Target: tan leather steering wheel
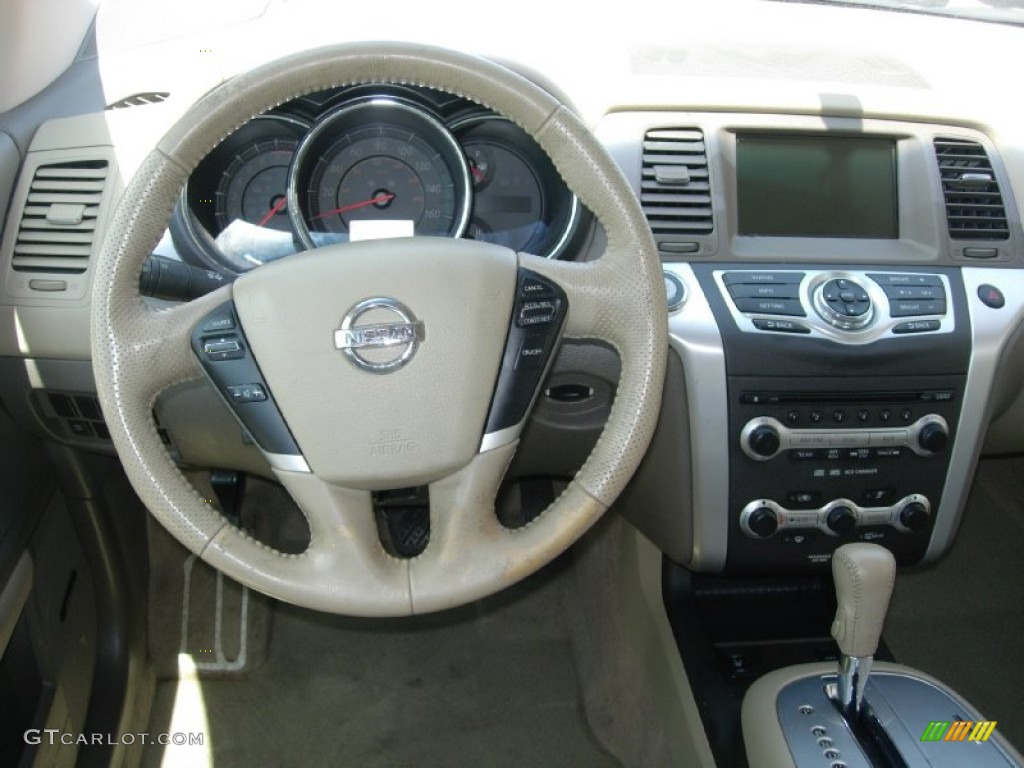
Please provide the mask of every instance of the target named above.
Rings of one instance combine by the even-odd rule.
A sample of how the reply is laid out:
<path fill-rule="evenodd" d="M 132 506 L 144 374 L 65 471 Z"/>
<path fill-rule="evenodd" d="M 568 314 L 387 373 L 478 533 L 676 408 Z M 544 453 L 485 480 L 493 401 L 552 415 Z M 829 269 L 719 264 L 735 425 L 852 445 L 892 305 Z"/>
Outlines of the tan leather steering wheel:
<path fill-rule="evenodd" d="M 93 284 L 92 351 L 98 394 L 115 445 L 135 490 L 160 522 L 193 553 L 240 582 L 286 602 L 335 613 L 380 616 L 430 612 L 472 601 L 520 580 L 563 552 L 599 518 L 631 478 L 649 444 L 660 405 L 667 345 L 664 289 L 657 252 L 637 200 L 615 163 L 571 110 L 529 80 L 483 59 L 417 44 L 349 44 L 293 55 L 232 79 L 208 94 L 184 115 L 145 160 L 123 195 L 97 262 Z M 254 270 L 232 285 L 169 311 L 154 311 L 143 302 L 138 289 L 141 266 L 167 226 L 176 199 L 191 170 L 220 140 L 254 115 L 309 92 L 361 83 L 410 83 L 459 94 L 509 117 L 538 141 L 570 187 L 604 226 L 608 244 L 600 259 L 583 264 L 552 261 L 482 243 L 423 237 L 319 248 Z M 304 460 L 274 470 L 308 518 L 312 543 L 301 555 L 282 554 L 256 541 L 226 520 L 185 479 L 158 438 L 151 410 L 160 391 L 204 374 L 190 341 L 198 322 L 231 301 L 249 346 Z M 514 309 L 521 269 L 530 269 L 564 289 L 569 306 L 562 337 L 602 339 L 619 352 L 622 373 L 611 414 L 597 445 L 567 490 L 537 520 L 517 531 L 502 528 L 493 511 L 497 490 L 518 440 L 481 440 Z M 354 367 L 332 343 L 341 316 L 360 299 L 391 296 L 413 311 L 426 332 L 412 362 L 385 377 Z M 372 512 L 371 490 L 428 485 L 432 536 L 424 553 L 412 559 L 393 558 L 381 546 Z"/>

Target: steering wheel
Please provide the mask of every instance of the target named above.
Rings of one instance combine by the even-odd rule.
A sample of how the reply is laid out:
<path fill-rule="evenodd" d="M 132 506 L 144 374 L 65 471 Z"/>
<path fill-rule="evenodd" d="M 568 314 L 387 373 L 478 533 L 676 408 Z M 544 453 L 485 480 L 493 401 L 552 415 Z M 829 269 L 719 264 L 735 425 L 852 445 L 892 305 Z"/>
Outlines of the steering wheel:
<path fill-rule="evenodd" d="M 241 583 L 284 601 L 337 614 L 380 616 L 432 612 L 479 599 L 528 576 L 565 550 L 603 514 L 629 480 L 649 445 L 660 405 L 667 345 L 665 297 L 657 252 L 638 202 L 618 167 L 572 111 L 539 86 L 493 62 L 419 44 L 348 44 L 293 55 L 234 78 L 202 97 L 172 128 L 143 162 L 120 201 L 96 263 L 92 307 L 92 357 L 99 399 L 116 448 L 133 487 L 152 513 L 188 550 Z M 604 226 L 608 244 L 599 259 L 584 263 L 557 262 L 479 242 L 417 237 L 329 246 L 270 263 L 199 299 L 159 312 L 145 304 L 139 294 L 140 269 L 167 226 L 175 202 L 190 172 L 218 142 L 254 115 L 309 92 L 364 83 L 410 83 L 462 95 L 510 118 L 538 141 L 567 183 Z M 566 490 L 533 523 L 516 530 L 504 529 L 493 512 L 498 488 L 519 441 L 516 427 L 487 432 L 488 416 L 519 353 L 508 344 L 515 333 L 530 335 L 536 305 L 562 313 L 561 338 L 602 339 L 620 355 L 621 377 L 608 420 L 593 451 Z M 265 381 L 263 406 L 275 408 L 296 449 L 283 456 L 261 444 L 276 474 L 307 518 L 312 539 L 305 553 L 285 554 L 260 543 L 226 520 L 183 476 L 158 437 L 151 410 L 158 395 L 171 386 L 207 374 L 240 349 Z M 410 560 L 391 556 L 380 543 L 372 503 L 372 491 L 426 485 L 429 489 L 431 532 L 426 550 Z M 224 327 L 236 323 L 235 347 L 196 341 L 203 328 Z M 416 353 L 387 371 L 367 370 L 349 358 L 394 362 L 395 351 Z M 556 299 L 526 305 L 535 287 Z M 362 302 L 384 298 L 398 306 L 364 307 Z M 557 338 L 539 344 L 550 356 Z"/>

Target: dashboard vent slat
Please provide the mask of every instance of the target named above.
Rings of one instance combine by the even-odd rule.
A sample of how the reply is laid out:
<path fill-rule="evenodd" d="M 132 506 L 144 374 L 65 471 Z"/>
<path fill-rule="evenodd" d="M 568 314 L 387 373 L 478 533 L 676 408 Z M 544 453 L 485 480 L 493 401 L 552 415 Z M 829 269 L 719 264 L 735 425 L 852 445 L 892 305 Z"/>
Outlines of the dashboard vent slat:
<path fill-rule="evenodd" d="M 937 138 L 934 143 L 945 203 L 949 236 L 956 240 L 1005 240 L 1009 238 L 1009 226 L 1003 199 L 993 167 L 985 149 L 980 143 L 963 139 Z"/>
<path fill-rule="evenodd" d="M 711 234 L 714 228 L 712 200 L 705 137 L 700 129 L 683 128 L 651 129 L 645 134 L 642 145 L 642 156 L 640 202 L 659 248 L 663 242 L 678 242 L 680 238 Z"/>
<path fill-rule="evenodd" d="M 107 161 L 97 160 L 64 163 L 40 166 L 35 171 L 14 245 L 12 264 L 14 271 L 74 274 L 80 274 L 86 271 L 94 243 L 96 226 L 108 172 Z"/>

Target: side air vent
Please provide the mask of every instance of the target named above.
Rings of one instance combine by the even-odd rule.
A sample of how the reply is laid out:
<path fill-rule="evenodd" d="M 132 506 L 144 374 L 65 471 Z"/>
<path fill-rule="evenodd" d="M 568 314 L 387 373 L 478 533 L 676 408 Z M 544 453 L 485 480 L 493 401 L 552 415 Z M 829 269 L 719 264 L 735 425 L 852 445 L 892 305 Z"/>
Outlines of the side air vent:
<path fill-rule="evenodd" d="M 692 239 L 696 236 L 712 234 L 713 228 L 713 211 L 706 149 L 702 130 L 690 128 L 664 128 L 650 130 L 644 135 L 640 202 L 662 254 L 670 255 L 697 251 L 698 246 Z"/>
<path fill-rule="evenodd" d="M 958 240 L 1006 240 L 1009 236 L 1008 221 L 1002 197 L 992 165 L 982 144 L 967 140 L 938 138 L 934 143 L 941 179 L 946 209 L 948 229 L 951 238 Z"/>
<path fill-rule="evenodd" d="M 107 160 L 94 160 L 38 166 L 31 183 L 14 247 L 12 264 L 14 271 L 65 274 L 80 274 L 86 271 L 96 233 L 97 220 L 108 171 Z"/>
<path fill-rule="evenodd" d="M 114 110 L 163 102 L 171 95 L 167 92 L 145 92 L 132 95 L 112 103 L 105 107 L 106 110 Z"/>

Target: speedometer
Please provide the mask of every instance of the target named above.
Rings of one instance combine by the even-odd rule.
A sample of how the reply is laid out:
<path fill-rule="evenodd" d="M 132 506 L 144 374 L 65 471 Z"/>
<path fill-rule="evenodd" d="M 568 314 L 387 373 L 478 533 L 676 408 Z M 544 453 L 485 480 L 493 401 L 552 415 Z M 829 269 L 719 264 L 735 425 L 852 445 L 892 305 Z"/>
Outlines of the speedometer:
<path fill-rule="evenodd" d="M 470 202 L 470 184 L 468 167 L 458 144 L 444 126 L 427 112 L 401 100 L 378 98 L 346 105 L 323 117 L 298 147 L 289 186 L 289 207 L 296 230 L 306 246 L 312 248 L 335 242 L 393 236 L 436 236 L 459 237 L 467 226 Z"/>

